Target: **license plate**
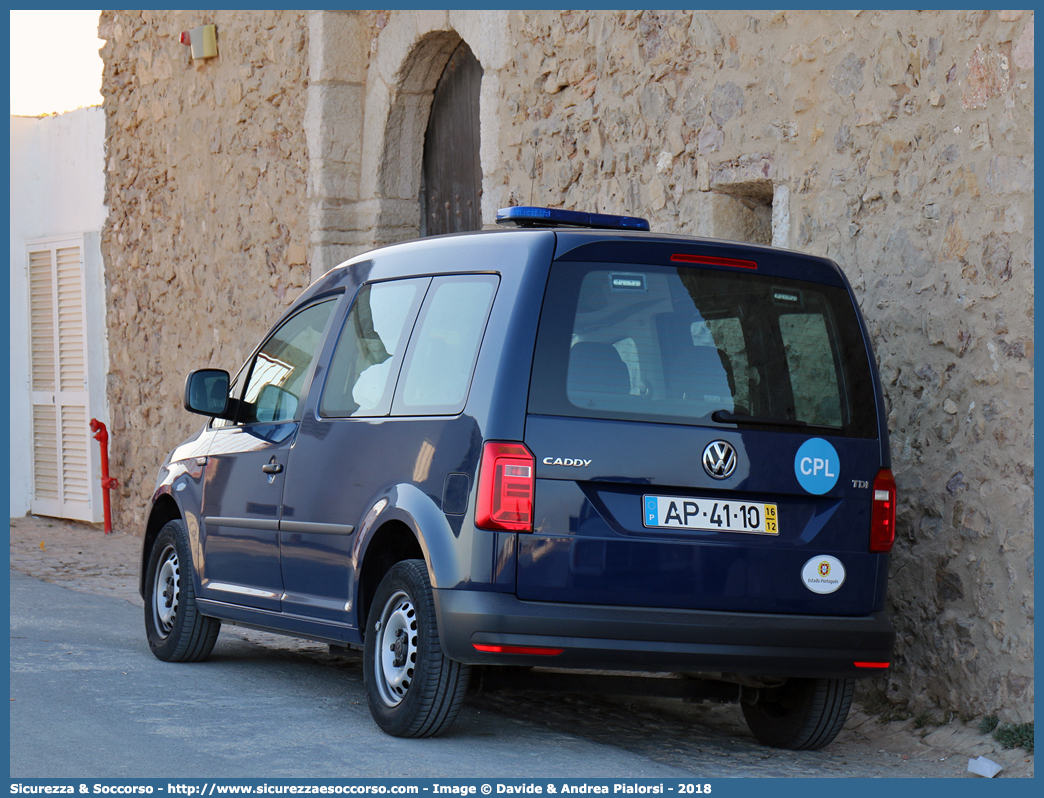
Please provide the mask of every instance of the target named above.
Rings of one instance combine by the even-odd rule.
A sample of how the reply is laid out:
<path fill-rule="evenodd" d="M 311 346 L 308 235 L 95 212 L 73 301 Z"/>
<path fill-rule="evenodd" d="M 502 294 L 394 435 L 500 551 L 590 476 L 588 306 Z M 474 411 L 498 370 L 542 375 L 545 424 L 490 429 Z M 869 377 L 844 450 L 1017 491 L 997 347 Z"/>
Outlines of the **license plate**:
<path fill-rule="evenodd" d="M 644 527 L 649 528 L 660 528 L 686 530 L 778 535 L 777 506 L 770 503 L 743 501 L 723 501 L 718 499 L 645 495 L 644 500 Z"/>

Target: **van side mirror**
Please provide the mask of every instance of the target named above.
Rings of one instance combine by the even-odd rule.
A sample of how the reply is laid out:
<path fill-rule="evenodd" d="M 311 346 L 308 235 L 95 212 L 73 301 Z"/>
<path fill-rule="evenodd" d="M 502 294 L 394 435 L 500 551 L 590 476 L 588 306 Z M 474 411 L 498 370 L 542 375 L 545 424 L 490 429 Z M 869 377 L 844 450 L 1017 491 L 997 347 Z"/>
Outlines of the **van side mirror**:
<path fill-rule="evenodd" d="M 214 369 L 201 369 L 191 372 L 186 378 L 184 398 L 184 408 L 191 412 L 207 416 L 231 420 L 233 414 L 230 410 L 229 394 L 230 378 L 228 371 Z"/>

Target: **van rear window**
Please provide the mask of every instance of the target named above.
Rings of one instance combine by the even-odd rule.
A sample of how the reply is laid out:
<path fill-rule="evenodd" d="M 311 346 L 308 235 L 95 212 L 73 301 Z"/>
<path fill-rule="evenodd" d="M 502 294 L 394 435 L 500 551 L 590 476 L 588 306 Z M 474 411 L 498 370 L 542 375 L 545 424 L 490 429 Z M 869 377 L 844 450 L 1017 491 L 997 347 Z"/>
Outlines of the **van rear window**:
<path fill-rule="evenodd" d="M 552 267 L 541 315 L 529 402 L 530 413 L 733 427 L 747 424 L 799 430 L 812 427 L 826 434 L 876 438 L 876 411 L 868 357 L 850 295 L 842 288 L 763 275 L 700 268 L 558 262 Z"/>

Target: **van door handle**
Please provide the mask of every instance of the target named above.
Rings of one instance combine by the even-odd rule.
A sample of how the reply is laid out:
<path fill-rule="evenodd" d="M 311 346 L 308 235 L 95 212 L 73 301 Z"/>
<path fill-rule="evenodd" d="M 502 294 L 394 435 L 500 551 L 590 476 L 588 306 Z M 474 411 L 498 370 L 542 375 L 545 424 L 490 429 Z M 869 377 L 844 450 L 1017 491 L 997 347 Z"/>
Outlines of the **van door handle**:
<path fill-rule="evenodd" d="M 266 474 L 277 474 L 283 472 L 283 465 L 279 463 L 273 463 L 269 463 L 262 466 L 262 471 Z"/>

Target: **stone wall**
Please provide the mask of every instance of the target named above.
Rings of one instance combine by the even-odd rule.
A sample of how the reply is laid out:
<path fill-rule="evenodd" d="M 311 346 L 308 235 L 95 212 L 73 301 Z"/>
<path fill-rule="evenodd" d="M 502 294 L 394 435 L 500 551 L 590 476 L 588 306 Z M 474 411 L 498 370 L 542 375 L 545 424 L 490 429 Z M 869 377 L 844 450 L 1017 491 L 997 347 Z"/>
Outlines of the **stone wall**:
<path fill-rule="evenodd" d="M 891 612 L 900 633 L 887 695 L 918 711 L 927 707 L 1002 712 L 1011 719 L 1033 719 L 1033 12 L 648 12 L 529 13 L 512 16 L 515 57 L 502 80 L 503 180 L 511 204 L 545 204 L 648 216 L 654 229 L 766 241 L 764 218 L 773 218 L 772 242 L 834 258 L 850 276 L 871 329 L 885 386 L 895 472 L 901 500 L 891 586 Z"/>
<path fill-rule="evenodd" d="M 222 12 L 207 19 L 185 12 L 104 13 L 110 221 L 104 240 L 112 301 L 110 390 L 124 526 L 139 530 L 157 462 L 196 422 L 180 409 L 181 379 L 195 365 L 234 367 L 308 277 L 372 243 L 400 238 L 416 228 L 418 171 L 429 98 L 443 58 L 462 37 L 483 64 L 481 120 L 484 222 L 503 204 L 541 204 L 648 216 L 655 230 L 764 241 L 837 259 L 852 280 L 873 335 L 885 386 L 900 507 L 890 606 L 899 632 L 896 661 L 881 692 L 910 707 L 999 713 L 1004 720 L 1026 721 L 1033 715 L 1033 13 L 1016 11 L 898 12 L 466 12 L 389 12 Z M 205 22 L 218 22 L 220 58 L 194 66 L 176 43 L 177 31 Z"/>
<path fill-rule="evenodd" d="M 113 502 L 116 527 L 135 534 L 142 532 L 158 466 L 166 452 L 204 421 L 181 408 L 183 382 L 188 370 L 210 366 L 236 371 L 264 332 L 310 280 L 306 192 L 308 164 L 303 121 L 306 106 L 308 38 L 304 12 L 187 12 L 105 11 L 100 23 L 104 63 L 103 91 L 107 133 L 106 198 L 110 213 L 103 235 L 109 305 L 111 444 L 112 473 L 121 481 Z M 193 62 L 188 47 L 179 43 L 179 32 L 210 22 L 217 24 L 219 58 Z"/>

